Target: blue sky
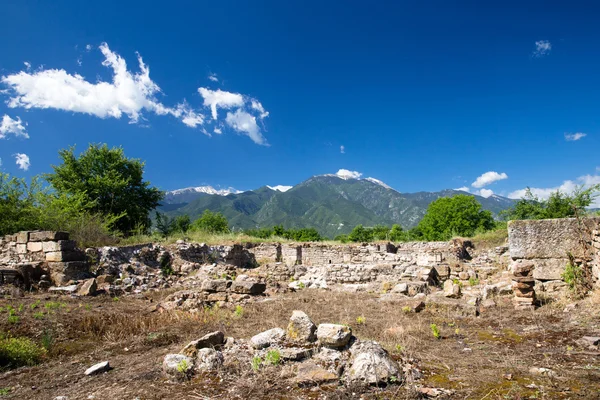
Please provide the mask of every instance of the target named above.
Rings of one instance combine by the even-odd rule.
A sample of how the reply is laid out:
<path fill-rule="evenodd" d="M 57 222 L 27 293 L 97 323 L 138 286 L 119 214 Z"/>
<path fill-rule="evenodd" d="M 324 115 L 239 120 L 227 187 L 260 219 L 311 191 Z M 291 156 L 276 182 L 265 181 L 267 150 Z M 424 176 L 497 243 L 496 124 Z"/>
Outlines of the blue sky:
<path fill-rule="evenodd" d="M 164 190 L 201 185 L 250 189 L 265 185 L 293 185 L 313 175 L 331 173 L 343 169 L 380 179 L 401 192 L 428 191 L 464 187 L 475 193 L 517 196 L 528 185 L 544 196 L 553 188 L 571 189 L 577 184 L 600 183 L 598 154 L 600 126 L 597 95 L 600 85 L 599 6 L 591 2 L 458 2 L 270 1 L 169 2 L 159 7 L 152 2 L 3 1 L 1 6 L 0 47 L 0 155 L 3 171 L 23 178 L 50 171 L 59 149 L 75 145 L 80 152 L 91 142 L 123 146 L 127 155 L 146 160 L 146 178 Z"/>

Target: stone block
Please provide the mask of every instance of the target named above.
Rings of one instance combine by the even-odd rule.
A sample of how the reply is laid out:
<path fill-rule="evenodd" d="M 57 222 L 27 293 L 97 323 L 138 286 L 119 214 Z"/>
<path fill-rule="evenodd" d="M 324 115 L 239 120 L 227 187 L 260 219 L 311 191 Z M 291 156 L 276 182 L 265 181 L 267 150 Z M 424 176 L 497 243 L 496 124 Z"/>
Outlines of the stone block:
<path fill-rule="evenodd" d="M 584 249 L 579 240 L 581 231 L 578 220 L 574 218 L 568 218 L 564 219 L 530 220 L 510 221 L 508 225 L 510 256 L 514 259 L 532 259 L 565 258 L 569 251 L 575 257 L 582 257 L 584 254 Z M 597 228 L 600 224 L 600 218 L 587 218 L 584 223 L 590 228 Z M 584 232 L 589 230 L 584 228 Z"/>
<path fill-rule="evenodd" d="M 54 252 L 50 252 L 46 253 L 46 261 L 51 262 L 59 262 L 80 261 L 85 261 L 85 254 L 81 252 L 77 251 L 56 251 Z"/>
<path fill-rule="evenodd" d="M 201 286 L 201 290 L 208 292 L 226 292 L 231 285 L 233 281 L 222 279 L 207 279 L 202 282 Z"/>
<path fill-rule="evenodd" d="M 27 244 L 25 243 L 18 243 L 16 246 L 16 250 L 17 254 L 27 254 Z"/>
<path fill-rule="evenodd" d="M 24 244 L 28 242 L 29 240 L 29 234 L 31 234 L 27 231 L 21 231 L 16 234 L 16 242 L 19 244 Z"/>
<path fill-rule="evenodd" d="M 29 232 L 29 241 L 50 241 L 69 240 L 69 233 L 65 232 L 47 231 L 38 231 L 34 232 Z"/>
<path fill-rule="evenodd" d="M 562 280 L 562 275 L 568 262 L 568 258 L 560 258 L 556 259 L 545 259 L 533 260 L 535 264 L 535 267 L 533 271 L 533 277 L 537 280 Z"/>
<path fill-rule="evenodd" d="M 266 289 L 266 284 L 257 282 L 247 281 L 234 281 L 231 287 L 231 291 L 235 293 L 257 295 L 263 293 Z"/>
<path fill-rule="evenodd" d="M 72 240 L 60 240 L 58 241 L 49 241 L 41 242 L 42 248 L 44 252 L 49 252 L 68 251 L 76 249 L 76 242 Z"/>
<path fill-rule="evenodd" d="M 28 242 L 27 245 L 27 250 L 30 252 L 41 252 L 42 250 L 42 243 L 40 242 Z"/>

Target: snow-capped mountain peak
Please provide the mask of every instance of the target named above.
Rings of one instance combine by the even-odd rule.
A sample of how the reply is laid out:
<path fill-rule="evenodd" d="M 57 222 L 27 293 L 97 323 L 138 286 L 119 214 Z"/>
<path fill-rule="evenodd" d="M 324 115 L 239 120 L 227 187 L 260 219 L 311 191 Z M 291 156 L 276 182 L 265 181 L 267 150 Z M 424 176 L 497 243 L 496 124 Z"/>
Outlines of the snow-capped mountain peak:
<path fill-rule="evenodd" d="M 369 177 L 363 179 L 379 185 L 383 187 L 392 190 L 396 190 L 386 184 L 382 181 L 375 178 Z"/>
<path fill-rule="evenodd" d="M 292 188 L 294 186 L 279 185 L 273 186 L 269 186 L 267 185 L 268 188 L 273 190 L 281 192 L 285 192 Z"/>
<path fill-rule="evenodd" d="M 216 189 L 211 186 L 201 186 L 197 187 L 191 187 L 180 189 L 175 190 L 168 192 L 169 194 L 176 195 L 184 194 L 189 193 L 204 193 L 209 194 L 220 195 L 225 196 L 229 194 L 235 194 L 242 193 L 242 191 L 237 190 L 233 188 L 220 189 Z"/>

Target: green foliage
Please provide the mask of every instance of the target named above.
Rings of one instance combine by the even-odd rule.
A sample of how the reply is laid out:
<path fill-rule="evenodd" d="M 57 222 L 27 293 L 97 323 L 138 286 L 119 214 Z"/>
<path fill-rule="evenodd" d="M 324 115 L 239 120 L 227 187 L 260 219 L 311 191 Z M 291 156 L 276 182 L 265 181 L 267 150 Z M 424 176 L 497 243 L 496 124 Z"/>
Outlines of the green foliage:
<path fill-rule="evenodd" d="M 36 312 L 33 314 L 33 318 L 38 319 L 42 319 L 46 316 L 45 315 L 44 313 L 40 311 L 41 312 Z"/>
<path fill-rule="evenodd" d="M 366 318 L 363 316 L 358 316 L 356 319 L 357 326 L 358 325 L 362 325 L 366 323 Z"/>
<path fill-rule="evenodd" d="M 349 241 L 348 236 L 349 235 L 338 235 L 334 237 L 334 240 L 343 243 L 347 243 Z"/>
<path fill-rule="evenodd" d="M 355 226 L 351 232 L 348 236 L 348 240 L 354 242 L 371 242 L 374 238 L 374 234 L 372 229 L 366 228 L 359 224 L 359 225 Z"/>
<path fill-rule="evenodd" d="M 389 240 L 393 242 L 398 242 L 403 241 L 406 236 L 406 234 L 401 226 L 397 224 L 394 224 L 391 229 L 389 233 Z"/>
<path fill-rule="evenodd" d="M 561 276 L 562 280 L 568 285 L 569 289 L 577 295 L 582 295 L 585 287 L 585 280 L 584 273 L 582 267 L 575 263 L 573 255 L 570 253 L 567 254 L 569 260 Z"/>
<path fill-rule="evenodd" d="M 572 194 L 567 194 L 563 193 L 558 190 L 550 194 L 547 200 L 541 199 L 533 194 L 528 187 L 523 198 L 516 202 L 514 206 L 501 213 L 502 217 L 508 220 L 543 219 L 573 217 L 584 212 L 585 208 L 589 206 L 598 195 L 600 189 L 600 185 L 595 185 L 585 189 L 581 185 L 575 189 Z"/>
<path fill-rule="evenodd" d="M 315 228 L 285 229 L 280 225 L 272 227 L 272 229 L 268 228 L 252 229 L 246 230 L 244 233 L 249 236 L 264 239 L 268 239 L 274 237 L 279 237 L 300 242 L 311 242 L 322 241 L 324 239 Z"/>
<path fill-rule="evenodd" d="M 55 341 L 54 335 L 52 331 L 48 329 L 47 329 L 43 332 L 41 340 L 42 346 L 46 351 L 50 351 Z"/>
<path fill-rule="evenodd" d="M 195 220 L 192 225 L 192 229 L 212 233 L 227 233 L 230 231 L 228 226 L 228 222 L 225 216 L 218 212 L 214 213 L 208 209 L 203 212 L 200 218 Z"/>
<path fill-rule="evenodd" d="M 157 212 L 155 214 L 156 221 L 155 224 L 157 230 L 161 236 L 166 238 L 172 231 L 172 221 L 169 217 L 164 214 Z"/>
<path fill-rule="evenodd" d="M 432 334 L 436 339 L 440 339 L 441 337 L 441 333 L 437 325 L 435 324 L 431 324 L 430 327 Z"/>
<path fill-rule="evenodd" d="M 443 197 L 434 201 L 428 206 L 426 214 L 420 222 L 418 227 L 425 240 L 434 241 L 443 241 L 448 240 L 454 236 L 462 236 L 469 237 L 480 231 L 485 231 L 493 229 L 495 225 L 491 212 L 487 211 L 481 209 L 481 204 L 477 202 L 474 196 L 464 195 L 458 195 L 453 197 Z"/>
<path fill-rule="evenodd" d="M 281 355 L 279 351 L 280 350 L 275 349 L 273 350 L 269 350 L 265 356 L 265 362 L 270 365 L 279 365 L 281 361 Z"/>
<path fill-rule="evenodd" d="M 181 375 L 186 375 L 190 366 L 187 361 L 186 359 L 182 359 L 177 365 L 177 369 L 178 373 L 183 374 Z"/>
<path fill-rule="evenodd" d="M 480 282 L 478 278 L 470 277 L 468 281 L 469 281 L 469 285 L 472 286 L 477 286 Z"/>
<path fill-rule="evenodd" d="M 10 394 L 11 388 L 7 387 L 3 388 L 0 388 L 0 396 L 6 396 Z"/>
<path fill-rule="evenodd" d="M 163 275 L 168 276 L 173 275 L 174 271 L 172 267 L 172 259 L 169 253 L 164 253 L 160 259 L 159 262 L 161 271 Z"/>
<path fill-rule="evenodd" d="M 124 234 L 130 234 L 141 225 L 146 227 L 150 226 L 149 212 L 157 207 L 164 194 L 156 188 L 150 186 L 149 182 L 143 181 L 144 163 L 139 160 L 126 158 L 122 148 L 115 148 L 109 149 L 107 145 L 92 144 L 79 157 L 75 156 L 73 147 L 59 151 L 59 156 L 62 162 L 59 166 L 53 166 L 54 173 L 46 175 L 46 179 L 60 195 L 74 196 L 81 196 L 88 211 L 93 214 L 117 218 L 114 224 L 115 229 Z"/>
<path fill-rule="evenodd" d="M 185 234 L 191 227 L 191 221 L 189 216 L 187 215 L 182 215 L 175 217 L 172 222 L 172 232 L 184 233 Z"/>
<path fill-rule="evenodd" d="M 239 305 L 236 305 L 234 312 L 234 315 L 239 318 L 243 316 L 244 312 L 244 310 L 243 306 Z"/>
<path fill-rule="evenodd" d="M 254 356 L 251 362 L 252 368 L 254 371 L 258 371 L 259 370 L 261 365 L 262 365 L 262 361 L 261 357 L 258 356 Z"/>
<path fill-rule="evenodd" d="M 34 365 L 38 363 L 46 353 L 45 349 L 39 346 L 29 339 L 24 337 L 7 337 L 0 333 L 0 367 L 16 367 L 28 365 Z"/>

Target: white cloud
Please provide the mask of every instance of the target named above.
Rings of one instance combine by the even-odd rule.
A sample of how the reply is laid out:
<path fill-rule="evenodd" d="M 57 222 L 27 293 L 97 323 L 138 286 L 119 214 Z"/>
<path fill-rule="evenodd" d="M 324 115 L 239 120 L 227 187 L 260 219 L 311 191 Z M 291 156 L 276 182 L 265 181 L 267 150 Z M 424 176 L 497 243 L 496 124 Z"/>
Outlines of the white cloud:
<path fill-rule="evenodd" d="M 86 51 L 88 51 L 88 52 L 92 50 L 92 45 L 88 44 L 85 46 Z"/>
<path fill-rule="evenodd" d="M 214 133 L 218 134 L 222 134 L 222 130 L 219 128 L 214 128 Z"/>
<path fill-rule="evenodd" d="M 27 171 L 29 169 L 30 165 L 30 161 L 29 156 L 23 153 L 19 153 L 15 154 L 16 163 L 20 169 Z"/>
<path fill-rule="evenodd" d="M 31 69 L 31 63 L 26 61 L 23 63 L 28 71 L 29 70 Z"/>
<path fill-rule="evenodd" d="M 535 49 L 533 53 L 534 58 L 535 57 L 541 57 L 546 55 L 550 53 L 552 46 L 550 42 L 546 40 L 535 41 Z"/>
<path fill-rule="evenodd" d="M 497 181 L 507 179 L 508 177 L 506 173 L 498 173 L 494 171 L 488 171 L 477 178 L 471 185 L 476 188 L 481 188 L 490 184 Z"/>
<path fill-rule="evenodd" d="M 470 188 L 465 186 L 458 188 L 457 188 L 453 190 L 459 191 L 470 192 Z"/>
<path fill-rule="evenodd" d="M 218 82 L 219 80 L 217 76 L 218 75 L 214 73 L 210 73 L 212 74 L 209 74 L 208 79 L 214 82 Z"/>
<path fill-rule="evenodd" d="M 285 192 L 292 188 L 293 186 L 278 185 L 276 186 L 266 186 L 273 190 L 279 191 L 281 192 Z"/>
<path fill-rule="evenodd" d="M 340 152 L 341 154 L 345 154 L 345 147 L 346 146 L 342 145 L 340 147 Z"/>
<path fill-rule="evenodd" d="M 564 134 L 565 140 L 570 141 L 577 141 L 588 135 L 585 133 L 578 132 L 576 133 L 570 134 L 566 133 Z"/>
<path fill-rule="evenodd" d="M 475 193 L 485 198 L 487 198 L 494 194 L 493 190 L 482 188 L 484 189 L 480 189 L 478 193 Z"/>
<path fill-rule="evenodd" d="M 155 98 L 156 94 L 161 93 L 160 87 L 149 77 L 149 69 L 144 63 L 140 55 L 137 56 L 140 70 L 137 74 L 130 72 L 124 59 L 110 49 L 104 42 L 99 48 L 105 58 L 102 64 L 112 69 L 113 75 L 112 82 L 89 83 L 79 74 L 70 74 L 63 70 L 53 69 L 41 70 L 34 73 L 22 72 L 2 77 L 0 81 L 11 89 L 12 96 L 7 103 L 9 107 L 52 109 L 89 114 L 102 118 L 120 118 L 124 114 L 129 117 L 131 123 L 137 123 L 145 110 L 160 115 L 171 115 L 182 120 L 187 126 L 195 126 L 201 123 L 201 115 L 193 112 L 187 108 L 180 105 L 175 108 L 166 107 Z"/>
<path fill-rule="evenodd" d="M 577 177 L 575 180 L 566 180 L 559 186 L 547 188 L 536 188 L 534 187 L 530 188 L 532 194 L 542 199 L 547 199 L 553 192 L 560 191 L 561 193 L 570 194 L 579 187 L 583 186 L 585 188 L 595 185 L 600 184 L 600 175 L 588 175 Z M 507 198 L 515 199 L 519 199 L 523 198 L 526 192 L 526 189 L 519 189 L 508 194 Z M 600 207 L 600 198 L 596 198 L 592 206 L 595 207 Z"/>
<path fill-rule="evenodd" d="M 251 99 L 251 108 L 254 110 L 258 111 L 260 114 L 260 118 L 263 119 L 269 115 L 269 112 L 265 110 L 261 103 L 257 100 L 255 99 Z"/>
<path fill-rule="evenodd" d="M 209 89 L 200 87 L 198 91 L 204 99 L 204 106 L 210 107 L 212 116 L 215 121 L 217 118 L 217 108 L 228 109 L 240 107 L 244 106 L 244 100 L 242 95 L 238 93 L 233 93 L 220 90 L 213 91 Z"/>
<path fill-rule="evenodd" d="M 266 140 L 261 133 L 256 121 L 256 117 L 243 110 L 238 108 L 234 113 L 228 112 L 225 121 L 230 127 L 237 131 L 247 135 L 257 144 L 266 145 Z"/>
<path fill-rule="evenodd" d="M 362 173 L 356 171 L 352 171 L 344 169 L 340 169 L 335 175 L 343 179 L 359 179 L 362 175 Z"/>
<path fill-rule="evenodd" d="M 4 139 L 9 134 L 13 134 L 18 137 L 29 138 L 29 136 L 19 116 L 16 120 L 5 114 L 0 121 L 0 139 Z"/>

